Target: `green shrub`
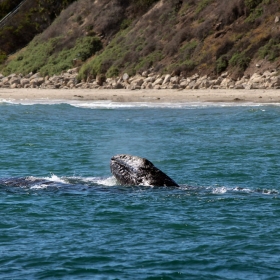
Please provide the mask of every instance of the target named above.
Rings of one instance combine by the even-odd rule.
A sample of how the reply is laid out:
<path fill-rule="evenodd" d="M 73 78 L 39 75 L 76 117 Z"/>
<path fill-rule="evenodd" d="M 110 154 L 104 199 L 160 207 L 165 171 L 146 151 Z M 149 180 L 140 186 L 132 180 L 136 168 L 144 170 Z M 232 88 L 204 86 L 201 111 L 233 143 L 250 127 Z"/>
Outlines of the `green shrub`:
<path fill-rule="evenodd" d="M 112 66 L 108 69 L 107 73 L 107 77 L 115 77 L 119 76 L 119 70 L 116 66 Z"/>
<path fill-rule="evenodd" d="M 197 65 L 196 64 L 193 60 L 188 60 L 181 63 L 174 63 L 170 65 L 166 68 L 166 72 L 169 73 L 174 73 L 176 75 L 180 75 L 182 73 L 187 74 L 193 70 L 194 70 Z"/>
<path fill-rule="evenodd" d="M 146 56 L 143 56 L 139 58 L 138 62 L 135 66 L 135 71 L 138 72 L 138 71 L 147 69 L 153 66 L 154 64 L 155 63 L 159 61 L 163 58 L 161 51 L 155 50 L 155 51 L 151 53 Z"/>
<path fill-rule="evenodd" d="M 125 44 L 126 36 L 129 32 L 129 28 L 124 29 L 126 30 L 121 30 L 104 50 L 104 51 L 97 55 L 91 60 L 83 64 L 79 72 L 78 78 L 79 80 L 86 79 L 89 75 L 94 77 L 98 74 L 104 74 L 109 76 L 113 76 L 117 73 L 116 69 L 123 68 L 125 63 L 128 59 L 126 57 L 130 49 L 132 49 L 131 46 Z M 110 72 L 106 73 L 108 72 L 110 68 Z"/>
<path fill-rule="evenodd" d="M 78 75 L 79 80 L 84 79 L 85 79 L 89 76 L 93 76 L 94 77 L 98 74 L 106 74 L 109 69 L 112 68 L 110 72 L 109 75 L 113 77 L 113 72 L 115 73 L 117 72 L 112 70 L 112 69 L 116 69 L 118 65 L 114 65 L 114 63 L 119 59 L 124 57 L 125 53 L 125 52 L 122 51 L 118 45 L 115 46 L 110 48 L 107 47 L 102 53 L 98 55 L 88 62 L 84 64 L 81 68 L 79 72 L 79 77 Z"/>
<path fill-rule="evenodd" d="M 181 64 L 181 71 L 183 71 L 188 72 L 193 70 L 196 66 L 195 62 L 192 60 L 188 60 Z"/>
<path fill-rule="evenodd" d="M 27 47 L 25 51 L 21 52 L 16 58 L 10 62 L 4 70 L 5 74 L 15 73 L 19 73 L 26 74 L 30 72 L 37 72 L 42 67 L 47 64 L 47 60 L 52 53 L 56 44 L 59 39 L 55 38 L 43 43 L 39 43 L 38 39 L 33 40 Z"/>
<path fill-rule="evenodd" d="M 57 51 L 60 47 L 60 42 L 62 39 L 62 37 L 58 37 L 51 39 L 46 42 L 42 42 L 37 39 L 32 41 L 25 51 L 19 54 L 17 58 L 9 63 L 5 70 L 5 74 L 15 73 L 19 73 L 25 74 L 31 72 L 41 72 L 42 75 L 51 75 L 60 73 L 62 71 L 73 67 L 73 60 L 76 59 L 84 61 L 102 48 L 102 43 L 98 38 L 94 37 L 86 37 L 77 39 L 73 48 L 67 49 L 62 49 L 61 51 Z"/>
<path fill-rule="evenodd" d="M 26 46 L 34 37 L 37 34 L 42 32 L 60 13 L 63 9 L 76 0 L 65 0 L 61 1 L 47 0 L 31 0 L 33 1 L 28 1 L 14 14 L 5 22 L 5 25 L 0 28 L 0 41 L 1 49 L 8 54 L 14 53 L 19 49 Z M 1 0 L 0 7 L 0 19 L 2 18 L 1 15 L 4 11 L 4 16 L 18 5 L 22 1 L 18 0 Z"/>
<path fill-rule="evenodd" d="M 241 53 L 235 53 L 231 58 L 229 61 L 229 65 L 240 68 L 240 69 L 244 71 L 249 66 L 251 59 L 243 52 Z"/>
<path fill-rule="evenodd" d="M 194 51 L 197 47 L 198 45 L 198 41 L 194 39 L 186 43 L 180 48 L 179 53 L 180 60 L 184 60 L 182 61 L 188 60 L 190 59 Z"/>
<path fill-rule="evenodd" d="M 0 64 L 4 63 L 4 62 L 7 58 L 7 57 L 6 53 L 0 50 Z"/>
<path fill-rule="evenodd" d="M 212 2 L 212 0 L 201 0 L 197 5 L 197 7 L 195 11 L 196 14 L 198 14 Z"/>
<path fill-rule="evenodd" d="M 261 7 L 254 9 L 246 19 L 246 22 L 252 23 L 263 14 L 263 8 Z"/>
<path fill-rule="evenodd" d="M 120 29 L 123 30 L 127 28 L 131 25 L 132 21 L 131 19 L 124 19 L 121 24 Z"/>
<path fill-rule="evenodd" d="M 274 61 L 275 59 L 280 57 L 280 39 L 278 38 L 274 38 L 276 39 L 270 39 L 268 43 L 264 46 L 259 49 L 258 54 L 262 59 L 266 58 L 270 61 Z"/>
<path fill-rule="evenodd" d="M 263 0 L 245 0 L 245 6 L 249 9 L 251 10 L 258 6 Z"/>
<path fill-rule="evenodd" d="M 228 66 L 228 59 L 226 55 L 223 55 L 217 59 L 215 65 L 215 69 L 217 74 L 219 74 L 226 70 Z"/>

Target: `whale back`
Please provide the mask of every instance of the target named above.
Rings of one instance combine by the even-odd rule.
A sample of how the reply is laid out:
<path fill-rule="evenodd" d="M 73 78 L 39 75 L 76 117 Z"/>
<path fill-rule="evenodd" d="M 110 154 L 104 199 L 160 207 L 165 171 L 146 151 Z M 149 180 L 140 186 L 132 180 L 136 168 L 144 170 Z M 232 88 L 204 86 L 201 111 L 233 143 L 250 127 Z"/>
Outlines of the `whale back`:
<path fill-rule="evenodd" d="M 153 163 L 146 159 L 136 156 L 124 154 L 112 156 L 110 166 L 111 172 L 118 181 L 120 183 L 123 185 L 133 185 L 154 186 L 158 186 L 179 187 L 179 185 L 163 172 L 159 169 L 153 165 Z"/>

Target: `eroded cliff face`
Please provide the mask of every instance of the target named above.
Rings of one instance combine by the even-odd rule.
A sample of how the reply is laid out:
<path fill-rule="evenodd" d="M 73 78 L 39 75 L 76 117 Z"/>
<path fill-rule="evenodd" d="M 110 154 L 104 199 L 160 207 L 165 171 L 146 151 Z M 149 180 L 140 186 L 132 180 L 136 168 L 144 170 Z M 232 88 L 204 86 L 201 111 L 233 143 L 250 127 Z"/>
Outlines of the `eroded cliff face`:
<path fill-rule="evenodd" d="M 76 58 L 77 65 L 81 67 L 79 77 L 83 79 L 94 77 L 98 74 L 102 74 L 108 77 L 117 76 L 125 72 L 131 76 L 149 69 L 158 73 L 168 73 L 180 76 L 189 76 L 195 73 L 200 75 L 217 76 L 226 71 L 235 79 L 242 76 L 279 68 L 280 48 L 280 2 L 269 0 L 136 0 L 95 0 L 78 0 L 69 5 L 43 33 L 35 39 L 37 47 L 44 44 L 53 38 L 56 42 L 50 51 L 50 55 L 57 55 L 58 59 L 60 51 L 71 50 L 77 45 L 78 38 L 93 37 L 101 41 L 102 47 L 98 52 L 93 52 L 82 59 Z M 5 69 L 6 73 L 22 68 L 20 63 L 25 63 L 26 52 L 31 51 L 27 48 L 20 52 L 20 60 L 18 55 L 7 61 L 14 64 L 8 64 Z M 33 70 L 25 68 L 24 73 Z M 44 66 L 48 65 L 47 57 Z M 57 71 L 65 70 L 58 67 Z M 56 60 L 57 65 L 61 62 Z"/>

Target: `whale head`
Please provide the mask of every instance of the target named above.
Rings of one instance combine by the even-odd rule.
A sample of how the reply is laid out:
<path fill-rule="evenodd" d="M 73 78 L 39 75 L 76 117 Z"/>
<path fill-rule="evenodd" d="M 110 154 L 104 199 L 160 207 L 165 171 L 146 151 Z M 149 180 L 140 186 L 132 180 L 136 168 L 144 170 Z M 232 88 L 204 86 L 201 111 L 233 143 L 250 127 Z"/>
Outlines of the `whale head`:
<path fill-rule="evenodd" d="M 111 158 L 110 168 L 112 173 L 119 183 L 126 185 L 132 185 L 155 186 L 166 186 L 179 187 L 177 183 L 176 183 L 169 177 L 163 172 L 157 168 L 147 159 L 136 156 L 124 154 L 119 154 L 121 155 L 116 155 Z"/>

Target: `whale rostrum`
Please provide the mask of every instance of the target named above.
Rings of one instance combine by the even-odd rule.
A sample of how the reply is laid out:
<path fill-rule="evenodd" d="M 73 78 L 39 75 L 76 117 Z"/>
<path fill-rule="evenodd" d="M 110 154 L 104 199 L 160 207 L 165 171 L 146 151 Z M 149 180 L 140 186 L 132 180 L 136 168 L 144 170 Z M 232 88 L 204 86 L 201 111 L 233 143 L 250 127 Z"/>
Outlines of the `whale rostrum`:
<path fill-rule="evenodd" d="M 125 154 L 119 154 L 121 155 L 116 155 L 111 158 L 110 166 L 111 172 L 120 184 L 128 186 L 138 185 L 149 186 L 160 186 L 175 187 L 179 187 L 179 185 L 163 172 L 152 164 L 149 160 L 136 156 Z"/>

